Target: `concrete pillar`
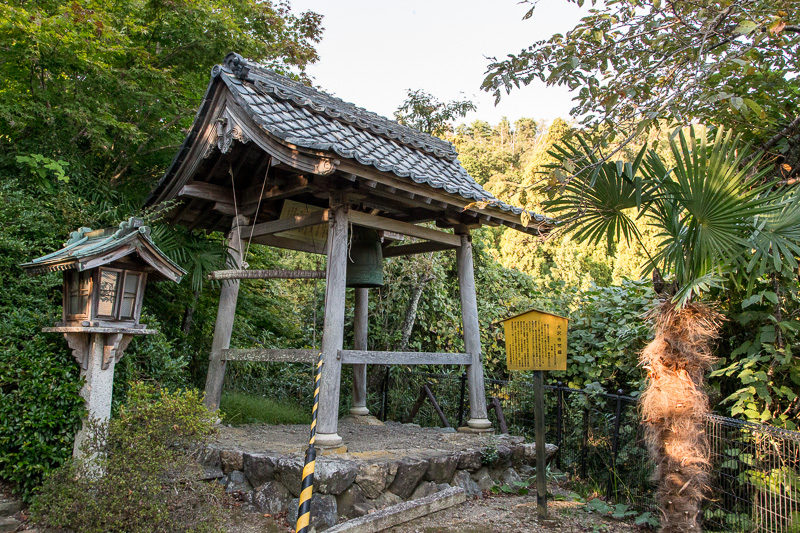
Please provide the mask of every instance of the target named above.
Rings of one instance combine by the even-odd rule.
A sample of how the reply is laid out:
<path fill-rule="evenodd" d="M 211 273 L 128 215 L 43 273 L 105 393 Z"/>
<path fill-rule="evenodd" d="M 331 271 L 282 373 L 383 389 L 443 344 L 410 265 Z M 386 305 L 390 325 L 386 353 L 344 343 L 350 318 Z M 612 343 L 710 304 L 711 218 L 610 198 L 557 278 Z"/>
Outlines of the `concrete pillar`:
<path fill-rule="evenodd" d="M 83 336 L 83 339 L 67 338 L 72 347 L 80 346 L 79 350 L 85 350 L 83 354 L 75 353 L 76 358 L 83 363 L 81 369 L 81 377 L 85 380 L 84 385 L 80 392 L 85 401 L 88 413 L 83 422 L 81 430 L 76 434 L 73 451 L 73 457 L 78 458 L 83 456 L 82 446 L 88 435 L 90 419 L 100 423 L 105 423 L 110 419 L 115 365 L 132 337 L 128 335 L 99 333 L 68 333 L 70 337 Z"/>
<path fill-rule="evenodd" d="M 461 235 L 461 245 L 457 252 L 457 263 L 459 287 L 462 311 L 462 326 L 466 353 L 470 354 L 472 362 L 467 369 L 470 410 L 470 419 L 467 423 L 470 428 L 478 430 L 488 430 L 491 426 L 487 413 L 484 378 L 481 353 L 480 330 L 475 286 L 471 236 L 467 233 Z"/>
<path fill-rule="evenodd" d="M 355 288 L 355 295 L 354 326 L 354 350 L 367 351 L 368 325 L 368 298 L 369 290 L 366 288 Z M 367 364 L 357 364 L 352 366 L 353 370 L 353 399 L 352 406 L 350 410 L 350 414 L 362 416 L 369 415 L 369 411 L 366 406 L 367 393 L 366 389 L 367 385 Z"/>
<path fill-rule="evenodd" d="M 343 331 L 345 311 L 345 293 L 348 234 L 348 217 L 347 206 L 337 205 L 332 201 L 333 214 L 330 219 L 328 233 L 328 249 L 324 319 L 322 346 L 323 359 L 317 427 L 316 444 L 322 447 L 334 447 L 342 444 L 342 439 L 338 434 L 338 413 L 340 393 L 341 363 L 339 352 L 343 347 Z"/>
<path fill-rule="evenodd" d="M 204 403 L 211 411 L 219 408 L 226 366 L 226 361 L 221 360 L 221 351 L 229 348 L 238 297 L 240 280 L 224 280 L 221 287 L 219 304 L 211 350 L 209 357 L 209 365 L 205 389 Z M 230 254 L 228 261 L 228 269 L 240 269 L 243 261 L 243 244 L 238 227 L 246 225 L 247 220 L 240 215 L 234 219 L 232 228 L 228 235 Z"/>

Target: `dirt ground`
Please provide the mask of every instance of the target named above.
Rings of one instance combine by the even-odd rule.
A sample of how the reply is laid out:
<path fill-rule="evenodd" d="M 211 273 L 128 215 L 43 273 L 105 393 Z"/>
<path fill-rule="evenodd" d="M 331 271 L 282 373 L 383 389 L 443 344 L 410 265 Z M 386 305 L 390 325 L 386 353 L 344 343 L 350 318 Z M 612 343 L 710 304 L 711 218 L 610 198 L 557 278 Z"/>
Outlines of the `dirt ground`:
<path fill-rule="evenodd" d="M 488 445 L 493 440 L 491 436 L 460 433 L 439 428 L 421 428 L 414 424 L 404 424 L 397 422 L 389 422 L 379 425 L 368 425 L 357 423 L 349 416 L 339 420 L 338 433 L 342 438 L 348 453 L 356 453 L 401 450 L 405 451 L 429 449 L 455 451 Z M 244 425 L 235 427 L 221 426 L 218 434 L 213 441 L 215 446 L 222 449 L 235 448 L 248 452 L 258 452 L 269 451 L 285 454 L 304 452 L 308 444 L 309 428 L 305 425 Z"/>
<path fill-rule="evenodd" d="M 485 533 L 566 532 L 615 533 L 639 531 L 636 526 L 587 512 L 583 509 L 584 505 L 571 501 L 548 501 L 548 519 L 541 522 L 537 518 L 536 495 L 497 495 L 481 500 L 466 501 L 462 504 L 389 529 L 389 533 Z"/>
<path fill-rule="evenodd" d="M 387 533 L 517 533 L 538 532 L 569 533 L 608 533 L 643 532 L 637 526 L 587 512 L 584 505 L 573 501 L 548 501 L 548 519 L 540 523 L 537 517 L 535 495 L 508 495 L 500 494 L 483 499 L 469 500 L 460 505 L 390 528 Z M 227 533 L 287 533 L 293 531 L 283 515 L 273 517 L 256 513 L 247 513 L 233 509 L 228 512 Z M 552 485 L 551 490 L 558 494 L 567 494 L 563 489 Z"/>

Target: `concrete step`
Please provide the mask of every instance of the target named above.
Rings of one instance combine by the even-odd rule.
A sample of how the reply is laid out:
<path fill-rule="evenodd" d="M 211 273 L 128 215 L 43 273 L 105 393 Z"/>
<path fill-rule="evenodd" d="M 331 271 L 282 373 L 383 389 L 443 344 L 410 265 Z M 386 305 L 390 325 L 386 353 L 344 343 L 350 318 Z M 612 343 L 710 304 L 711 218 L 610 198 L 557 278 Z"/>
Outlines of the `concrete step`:
<path fill-rule="evenodd" d="M 12 532 L 16 531 L 21 526 L 21 522 L 15 518 L 11 517 L 2 517 L 0 520 L 0 533 Z"/>
<path fill-rule="evenodd" d="M 7 499 L 0 497 L 0 517 L 10 516 L 18 512 L 22 509 L 22 502 L 19 500 Z"/>

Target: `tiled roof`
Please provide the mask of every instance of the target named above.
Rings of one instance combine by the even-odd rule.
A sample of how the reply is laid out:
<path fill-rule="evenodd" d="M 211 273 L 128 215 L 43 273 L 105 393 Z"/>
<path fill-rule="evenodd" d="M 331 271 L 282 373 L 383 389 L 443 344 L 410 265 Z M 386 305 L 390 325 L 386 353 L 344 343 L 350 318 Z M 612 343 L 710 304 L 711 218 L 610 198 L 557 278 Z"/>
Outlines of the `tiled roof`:
<path fill-rule="evenodd" d="M 160 260 L 167 264 L 176 274 L 176 282 L 186 273 L 181 267 L 172 261 L 157 248 L 149 236 L 150 228 L 142 223 L 141 219 L 133 217 L 120 223 L 118 227 L 99 230 L 83 227 L 71 233 L 63 248 L 54 252 L 20 265 L 29 275 L 33 275 L 73 269 L 84 270 L 87 261 L 131 244 L 131 252 L 143 244 L 147 245 L 158 255 Z"/>
<path fill-rule="evenodd" d="M 380 170 L 463 197 L 467 203 L 474 201 L 486 202 L 499 209 L 519 215 L 523 210 L 500 201 L 475 182 L 458 160 L 456 151 L 451 143 L 412 129 L 285 77 L 263 67 L 246 62 L 236 54 L 228 54 L 223 65 L 216 66 L 211 74 L 220 77 L 229 88 L 235 99 L 267 133 L 284 141 L 308 149 L 333 152 L 337 155 Z M 531 213 L 534 222 L 551 222 L 545 217 Z"/>

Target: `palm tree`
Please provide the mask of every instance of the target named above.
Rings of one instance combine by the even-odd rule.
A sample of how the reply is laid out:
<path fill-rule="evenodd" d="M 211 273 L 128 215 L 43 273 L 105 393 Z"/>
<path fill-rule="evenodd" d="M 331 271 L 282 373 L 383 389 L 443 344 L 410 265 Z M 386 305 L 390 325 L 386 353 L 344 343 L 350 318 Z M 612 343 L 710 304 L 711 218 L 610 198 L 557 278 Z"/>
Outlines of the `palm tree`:
<path fill-rule="evenodd" d="M 578 144 L 560 144 L 552 154 L 559 160 L 557 176 L 562 179 L 553 197 L 545 203 L 549 215 L 561 219 L 563 230 L 572 233 L 575 240 L 596 243 L 606 240 L 609 246 L 621 239 L 640 242 L 648 257 L 642 271 L 652 277 L 659 300 L 652 311 L 655 337 L 640 355 L 640 363 L 648 372 L 648 386 L 641 399 L 641 410 L 649 451 L 656 465 L 657 497 L 663 513 L 662 532 L 699 530 L 698 518 L 709 476 L 708 440 L 704 431 L 708 402 L 704 387 L 704 376 L 714 362 L 713 347 L 723 317 L 699 300 L 711 287 L 720 287 L 727 280 L 757 275 L 759 261 L 780 261 L 799 253 L 797 229 L 800 219 L 797 195 L 774 189 L 764 180 L 767 171 L 756 170 L 757 157 L 749 157 L 747 148 L 730 133 L 718 128 L 712 138 L 705 129 L 693 127 L 686 132 L 680 129 L 669 141 L 675 163 L 669 166 L 655 151 L 642 148 L 633 163 L 599 161 L 586 141 L 579 137 Z M 657 230 L 658 249 L 648 251 L 642 240 L 637 221 Z"/>

